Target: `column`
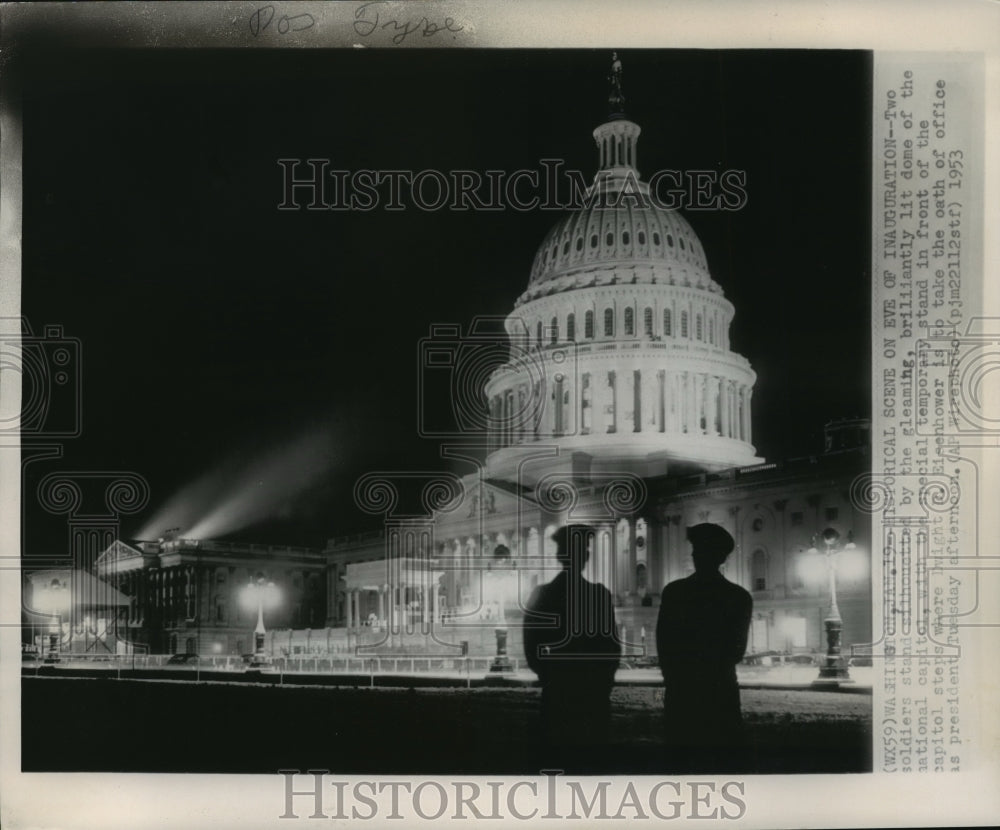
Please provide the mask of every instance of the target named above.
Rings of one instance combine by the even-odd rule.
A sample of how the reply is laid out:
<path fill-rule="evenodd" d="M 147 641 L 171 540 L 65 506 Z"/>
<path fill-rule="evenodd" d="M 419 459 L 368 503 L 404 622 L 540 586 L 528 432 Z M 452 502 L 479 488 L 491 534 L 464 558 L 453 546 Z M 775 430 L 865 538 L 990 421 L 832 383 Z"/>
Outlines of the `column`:
<path fill-rule="evenodd" d="M 665 403 L 667 410 L 667 432 L 681 432 L 679 413 L 677 406 L 680 393 L 680 380 L 675 372 L 667 372 L 667 390 Z"/>
<path fill-rule="evenodd" d="M 713 436 L 720 435 L 717 426 L 717 420 L 719 389 L 719 378 L 714 376 L 708 377 L 707 392 L 707 428 L 708 434 Z"/>
<path fill-rule="evenodd" d="M 740 440 L 746 441 L 746 416 L 745 393 L 745 387 L 740 386 L 738 392 L 738 419 L 740 435 Z"/>
<path fill-rule="evenodd" d="M 748 442 L 751 440 L 751 425 L 752 421 L 751 416 L 751 405 L 752 389 L 748 385 L 745 389 L 745 414 L 744 418 L 745 422 L 744 440 Z"/>
<path fill-rule="evenodd" d="M 656 371 L 651 368 L 641 369 L 641 388 L 642 394 L 641 407 L 643 414 L 642 431 L 647 432 L 659 432 L 660 428 L 658 417 L 659 409 L 657 392 L 659 388 L 659 382 Z"/>
<path fill-rule="evenodd" d="M 666 375 L 665 371 L 661 370 L 656 373 L 655 385 L 656 389 L 656 412 L 657 430 L 662 433 L 667 431 L 666 422 Z"/>
<path fill-rule="evenodd" d="M 699 391 L 698 376 L 692 372 L 688 372 L 688 379 L 687 401 L 688 409 L 688 434 L 698 434 L 700 431 L 699 416 L 699 400 L 698 402 Z"/>
<path fill-rule="evenodd" d="M 614 369 L 607 373 L 606 379 L 607 385 L 606 428 L 606 432 L 611 433 L 617 432 L 619 428 L 620 418 L 620 412 L 618 398 L 618 384 L 617 373 Z"/>
<path fill-rule="evenodd" d="M 349 591 L 345 591 L 345 603 L 344 614 L 345 626 L 348 630 L 352 627 L 352 610 L 351 606 L 352 592 L 348 590 Z"/>
<path fill-rule="evenodd" d="M 631 381 L 631 391 L 630 400 L 633 412 L 631 432 L 641 432 L 643 429 L 643 414 L 644 410 L 642 374 L 640 369 L 634 364 L 629 374 Z"/>
<path fill-rule="evenodd" d="M 637 536 L 636 520 L 633 518 L 628 518 L 628 527 L 629 539 L 627 560 L 627 580 L 624 587 L 628 594 L 633 595 L 637 592 L 636 578 L 637 558 L 636 542 Z"/>
<path fill-rule="evenodd" d="M 730 437 L 729 429 L 730 425 L 729 412 L 729 395 L 731 384 L 729 380 L 723 379 L 721 384 L 720 403 L 721 427 L 721 434 L 725 437 Z"/>

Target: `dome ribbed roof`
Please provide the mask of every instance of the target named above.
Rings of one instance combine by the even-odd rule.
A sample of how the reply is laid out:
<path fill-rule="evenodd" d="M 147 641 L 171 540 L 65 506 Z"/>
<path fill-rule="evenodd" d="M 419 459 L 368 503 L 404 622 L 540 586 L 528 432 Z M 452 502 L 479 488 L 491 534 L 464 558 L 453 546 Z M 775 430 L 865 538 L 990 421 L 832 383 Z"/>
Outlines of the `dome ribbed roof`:
<path fill-rule="evenodd" d="M 661 208 L 648 199 L 622 198 L 619 204 L 598 204 L 577 210 L 557 222 L 546 236 L 535 256 L 527 289 L 520 303 L 541 295 L 608 281 L 600 276 L 621 268 L 630 269 L 629 281 L 688 285 L 721 294 L 721 288 L 711 279 L 703 247 L 688 222 L 678 211 Z"/>

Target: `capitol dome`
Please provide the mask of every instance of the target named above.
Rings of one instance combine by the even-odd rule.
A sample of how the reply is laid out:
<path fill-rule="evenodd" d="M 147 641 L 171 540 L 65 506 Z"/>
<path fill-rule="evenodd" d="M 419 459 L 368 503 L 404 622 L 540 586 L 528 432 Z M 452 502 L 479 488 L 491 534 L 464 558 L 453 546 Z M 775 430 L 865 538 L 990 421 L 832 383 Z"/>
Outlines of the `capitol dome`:
<path fill-rule="evenodd" d="M 620 65 L 612 78 L 611 117 L 593 131 L 599 154 L 598 170 L 580 208 L 558 221 L 543 240 L 535 256 L 528 283 L 505 324 L 511 344 L 509 360 L 492 374 L 486 385 L 490 431 L 489 473 L 531 485 L 533 458 L 540 458 L 538 469 L 547 473 L 561 467 L 586 476 L 626 471 L 645 476 L 713 470 L 760 463 L 751 444 L 751 394 L 756 377 L 746 358 L 730 350 L 729 331 L 735 309 L 711 276 L 705 251 L 689 223 L 678 211 L 660 206 L 638 174 L 635 146 L 642 129 L 621 113 Z"/>
<path fill-rule="evenodd" d="M 569 290 L 599 281 L 602 273 L 623 265 L 631 269 L 636 282 L 666 282 L 721 293 L 720 287 L 711 279 L 704 250 L 689 223 L 678 211 L 661 208 L 644 194 L 640 199 L 622 199 L 620 205 L 598 204 L 577 210 L 561 220 L 550 230 L 535 256 L 527 291 L 518 299 L 519 304 L 554 291 Z"/>

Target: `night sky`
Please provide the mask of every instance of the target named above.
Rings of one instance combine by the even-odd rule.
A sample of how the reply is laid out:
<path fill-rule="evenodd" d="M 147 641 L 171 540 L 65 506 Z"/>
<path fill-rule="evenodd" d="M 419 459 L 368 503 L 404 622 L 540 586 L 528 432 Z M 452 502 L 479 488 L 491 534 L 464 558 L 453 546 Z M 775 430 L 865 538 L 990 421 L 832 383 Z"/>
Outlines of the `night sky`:
<path fill-rule="evenodd" d="M 260 502 L 260 520 L 231 534 L 237 539 L 321 546 L 325 538 L 372 527 L 350 496 L 357 477 L 374 469 L 442 469 L 438 442 L 417 438 L 417 344 L 434 322 L 467 325 L 476 315 L 505 315 L 526 286 L 534 252 L 559 212 L 281 211 L 281 158 L 329 158 L 332 168 L 517 170 L 554 157 L 591 177 L 597 161 L 591 131 L 606 118 L 609 51 L 494 51 L 64 52 L 37 56 L 24 69 L 24 165 L 23 311 L 36 331 L 55 323 L 82 342 L 83 436 L 64 442 L 63 458 L 30 466 L 25 489 L 26 554 L 52 554 L 66 541 L 66 521 L 38 510 L 31 487 L 53 470 L 126 470 L 142 474 L 151 485 L 150 507 L 122 523 L 125 538 L 148 534 L 160 508 L 195 481 L 203 513 L 254 480 L 270 494 Z M 820 452 L 824 420 L 869 413 L 870 61 L 860 52 L 694 52 L 622 51 L 628 116 L 644 129 L 638 145 L 639 170 L 747 170 L 749 202 L 741 212 L 684 212 L 706 249 L 712 274 L 736 309 L 731 342 L 759 374 L 754 394 L 755 446 L 768 461 Z"/>

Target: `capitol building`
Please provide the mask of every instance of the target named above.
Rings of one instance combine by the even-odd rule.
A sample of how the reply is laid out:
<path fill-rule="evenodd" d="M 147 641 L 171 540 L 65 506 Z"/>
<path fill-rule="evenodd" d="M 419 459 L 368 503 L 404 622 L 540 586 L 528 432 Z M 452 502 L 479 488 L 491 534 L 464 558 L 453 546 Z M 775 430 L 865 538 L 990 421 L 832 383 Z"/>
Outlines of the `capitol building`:
<path fill-rule="evenodd" d="M 820 653 L 826 648 L 822 624 L 830 609 L 830 581 L 811 566 L 828 530 L 867 558 L 869 567 L 837 575 L 845 647 L 871 641 L 870 517 L 850 498 L 854 481 L 870 469 L 867 420 L 830 421 L 823 445 L 789 460 L 758 458 L 753 442 L 754 368 L 729 342 L 736 309 L 710 271 L 710 256 L 681 212 L 659 206 L 640 176 L 638 149 L 641 127 L 626 118 L 618 78 L 614 78 L 608 120 L 594 130 L 598 168 L 584 205 L 558 220 L 539 245 L 525 287 L 506 319 L 507 358 L 482 374 L 480 388 L 457 388 L 452 403 L 482 429 L 442 448 L 442 456 L 466 465 L 467 473 L 427 474 L 425 510 L 418 515 L 396 513 L 398 483 L 374 473 L 356 483 L 358 507 L 382 519 L 383 531 L 331 538 L 325 549 L 285 551 L 178 538 L 129 545 L 119 541 L 98 563 L 99 574 L 132 599 L 122 636 L 156 652 L 241 653 L 252 640 L 252 618 L 238 608 L 237 589 L 262 572 L 282 590 L 283 607 L 268 626 L 267 647 L 273 655 L 338 651 L 493 655 L 497 627 L 508 630 L 510 657 L 521 657 L 519 621 L 531 589 L 558 574 L 550 534 L 566 522 L 591 522 L 598 534 L 586 575 L 610 588 L 627 653 L 652 654 L 659 596 L 666 583 L 693 572 L 685 528 L 706 521 L 726 527 L 737 543 L 723 571 L 755 598 L 748 652 Z"/>

